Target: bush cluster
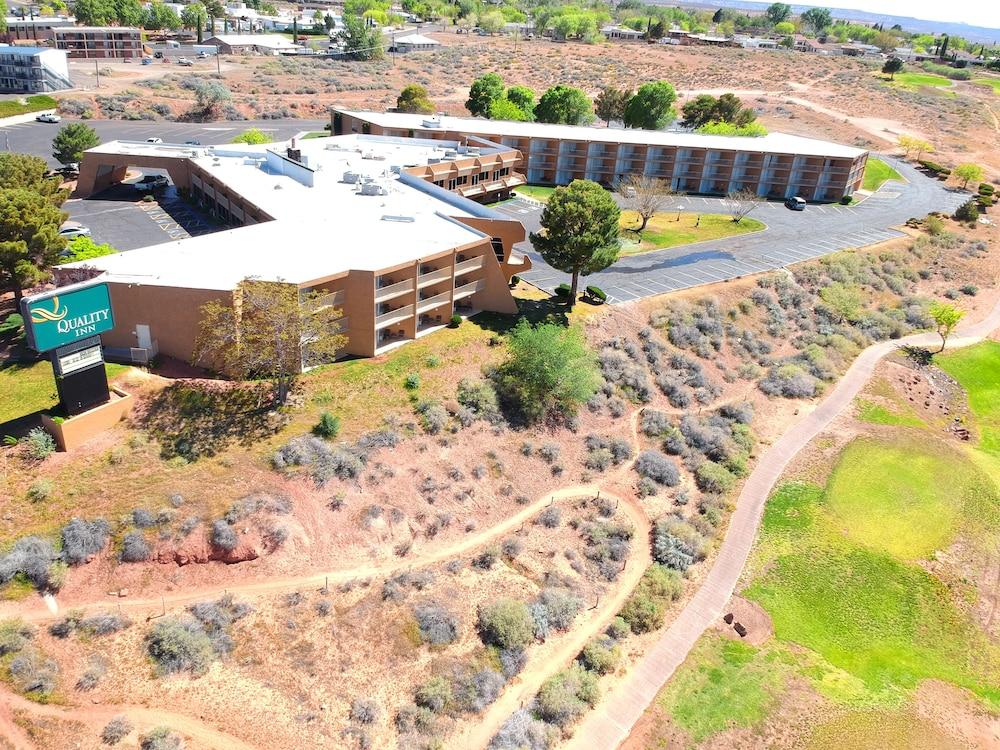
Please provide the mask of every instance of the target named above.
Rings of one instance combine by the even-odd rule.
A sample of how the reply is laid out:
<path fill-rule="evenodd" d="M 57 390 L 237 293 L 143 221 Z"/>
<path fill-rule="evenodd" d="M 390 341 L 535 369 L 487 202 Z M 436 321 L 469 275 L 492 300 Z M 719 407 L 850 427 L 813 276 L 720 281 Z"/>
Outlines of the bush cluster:
<path fill-rule="evenodd" d="M 634 633 L 643 633 L 652 631 L 662 624 L 667 605 L 680 596 L 682 585 L 678 572 L 658 564 L 653 564 L 644 574 L 637 588 L 629 598 L 620 613 L 621 618 L 626 622 Z"/>

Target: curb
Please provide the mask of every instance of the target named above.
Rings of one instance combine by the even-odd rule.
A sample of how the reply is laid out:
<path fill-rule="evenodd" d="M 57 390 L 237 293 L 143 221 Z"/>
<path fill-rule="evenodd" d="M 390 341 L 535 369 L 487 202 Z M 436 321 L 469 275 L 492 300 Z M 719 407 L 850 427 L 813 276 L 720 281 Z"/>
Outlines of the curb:
<path fill-rule="evenodd" d="M 58 111 L 55 109 L 46 109 L 0 119 L 0 128 L 24 123 L 34 121 L 40 114 L 54 114 Z"/>

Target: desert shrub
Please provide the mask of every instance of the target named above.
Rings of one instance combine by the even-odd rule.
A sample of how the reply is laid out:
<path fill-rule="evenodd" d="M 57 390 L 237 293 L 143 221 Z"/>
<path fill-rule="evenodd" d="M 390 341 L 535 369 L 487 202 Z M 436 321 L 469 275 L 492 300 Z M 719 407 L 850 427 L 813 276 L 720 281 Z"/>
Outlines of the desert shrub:
<path fill-rule="evenodd" d="M 640 428 L 643 433 L 650 437 L 656 437 L 664 435 L 671 428 L 671 421 L 668 415 L 654 409 L 644 409 L 641 415 L 640 424 Z"/>
<path fill-rule="evenodd" d="M 543 527 L 551 529 L 559 526 L 561 522 L 561 509 L 554 505 L 546 508 L 539 514 L 538 521 Z"/>
<path fill-rule="evenodd" d="M 545 641 L 550 633 L 550 624 L 548 620 L 548 611 L 542 603 L 537 601 L 527 605 L 534 624 L 535 632 L 534 630 L 536 640 Z"/>
<path fill-rule="evenodd" d="M 500 558 L 500 550 L 494 546 L 489 546 L 472 559 L 472 565 L 481 570 L 491 570 Z"/>
<path fill-rule="evenodd" d="M 53 693 L 57 686 L 59 673 L 58 665 L 52 660 L 47 658 L 31 646 L 25 646 L 13 656 L 7 664 L 7 672 L 15 690 L 43 702 Z"/>
<path fill-rule="evenodd" d="M 450 681 L 441 675 L 432 677 L 418 687 L 415 693 L 414 700 L 417 706 L 425 708 L 435 713 L 440 713 L 452 701 L 452 687 Z"/>
<path fill-rule="evenodd" d="M 606 636 L 599 636 L 590 640 L 578 656 L 579 663 L 589 671 L 601 675 L 607 674 L 614 671 L 620 658 L 620 650 L 613 640 Z"/>
<path fill-rule="evenodd" d="M 682 588 L 682 584 L 678 573 L 658 564 L 653 564 L 647 569 L 635 590 L 624 605 L 620 615 L 634 633 L 643 633 L 652 631 L 662 624 L 667 604 L 679 596 Z"/>
<path fill-rule="evenodd" d="M 557 443 L 551 442 L 545 442 L 537 450 L 537 454 L 548 463 L 553 463 L 559 459 L 561 451 L 560 447 Z"/>
<path fill-rule="evenodd" d="M 527 653 L 525 649 L 518 647 L 519 648 L 499 649 L 498 655 L 504 677 L 509 680 L 521 672 L 526 664 L 527 660 Z"/>
<path fill-rule="evenodd" d="M 252 610 L 249 604 L 236 602 L 231 594 L 227 594 L 217 600 L 201 602 L 190 606 L 188 610 L 201 625 L 211 642 L 214 651 L 218 654 L 227 654 L 233 649 L 233 642 L 229 635 L 229 631 L 233 623 L 247 616 Z"/>
<path fill-rule="evenodd" d="M 350 718 L 353 720 L 363 724 L 371 724 L 375 722 L 379 715 L 379 710 L 378 705 L 374 700 L 363 698 L 353 700 L 350 711 Z"/>
<path fill-rule="evenodd" d="M 534 640 L 535 625 L 527 606 L 524 602 L 508 598 L 500 598 L 491 602 L 480 605 L 477 615 L 477 626 L 480 636 L 484 643 L 503 649 L 522 649 Z"/>
<path fill-rule="evenodd" d="M 363 471 L 363 462 L 358 456 L 341 446 L 330 446 L 321 438 L 311 435 L 303 435 L 291 439 L 276 451 L 272 458 L 272 463 L 276 469 L 298 466 L 309 467 L 311 476 L 316 483 L 321 486 L 333 478 L 350 479 L 357 477 Z M 383 446 L 381 439 L 372 437 L 373 432 L 358 441 L 359 449 L 364 450 Z"/>
<path fill-rule="evenodd" d="M 19 652 L 28 645 L 35 635 L 32 628 L 20 620 L 9 619 L 0 621 L 0 657 Z"/>
<path fill-rule="evenodd" d="M 641 498 L 646 497 L 652 497 L 657 495 L 659 490 L 658 484 L 651 479 L 642 476 L 637 484 L 637 492 Z"/>
<path fill-rule="evenodd" d="M 146 637 L 147 651 L 156 664 L 158 673 L 162 675 L 184 672 L 199 676 L 206 672 L 214 656 L 214 648 L 211 640 L 201 623 L 193 619 L 183 619 L 172 617 L 158 621 Z"/>
<path fill-rule="evenodd" d="M 147 734 L 142 736 L 140 743 L 140 750 L 183 750 L 184 743 L 182 737 L 167 727 L 159 727 L 152 730 Z"/>
<path fill-rule="evenodd" d="M 444 406 L 437 402 L 427 401 L 423 401 L 416 406 L 416 410 L 421 419 L 421 427 L 426 433 L 434 435 L 439 434 L 447 425 L 449 417 L 448 413 Z"/>
<path fill-rule="evenodd" d="M 501 546 L 501 551 L 504 557 L 510 560 L 512 560 L 518 556 L 523 550 L 523 544 L 516 537 L 511 537 L 504 540 Z"/>
<path fill-rule="evenodd" d="M 621 641 L 631 634 L 631 630 L 627 622 L 621 617 L 617 615 L 605 631 L 609 637 L 616 641 Z"/>
<path fill-rule="evenodd" d="M 415 605 L 413 609 L 413 615 L 417 623 L 422 641 L 431 645 L 438 646 L 449 644 L 458 639 L 458 619 L 444 606 L 435 602 L 426 602 Z"/>
<path fill-rule="evenodd" d="M 759 382 L 758 386 L 766 395 L 778 395 L 788 398 L 811 398 L 817 394 L 819 389 L 819 384 L 815 377 L 804 371 L 802 367 L 794 364 L 785 364 L 771 368 L 766 377 Z"/>
<path fill-rule="evenodd" d="M 503 675 L 491 669 L 474 669 L 466 667 L 457 667 L 451 679 L 451 690 L 453 702 L 456 710 L 471 713 L 479 713 L 498 698 L 501 692 L 505 681 Z"/>
<path fill-rule="evenodd" d="M 631 458 L 633 453 L 631 444 L 626 439 L 613 437 L 608 440 L 608 448 L 612 455 L 613 462 L 617 465 Z"/>
<path fill-rule="evenodd" d="M 497 423 L 501 418 L 496 392 L 492 384 L 487 381 L 464 378 L 458 383 L 456 399 L 460 405 L 465 407 L 478 417 L 492 423 Z"/>
<path fill-rule="evenodd" d="M 49 498 L 52 494 L 54 490 L 53 482 L 47 478 L 40 478 L 32 483 L 29 487 L 27 493 L 27 498 L 33 502 L 40 502 Z"/>
<path fill-rule="evenodd" d="M 635 470 L 640 476 L 651 480 L 659 484 L 669 486 L 676 486 L 680 480 L 678 469 L 674 461 L 656 451 L 646 450 L 639 455 L 635 463 Z"/>
<path fill-rule="evenodd" d="M 60 620 L 51 624 L 48 629 L 49 633 L 57 638 L 64 639 L 70 636 L 75 630 L 79 621 L 79 613 L 71 613 Z"/>
<path fill-rule="evenodd" d="M 231 551 L 237 547 L 238 543 L 238 538 L 235 529 L 223 519 L 218 519 L 213 523 L 210 537 L 210 541 L 213 546 L 224 551 Z"/>
<path fill-rule="evenodd" d="M 29 431 L 28 435 L 24 438 L 23 442 L 26 451 L 31 458 L 38 460 L 44 460 L 55 451 L 56 447 L 55 441 L 50 434 L 40 427 L 35 427 Z"/>
<path fill-rule="evenodd" d="M 0 584 L 5 584 L 19 574 L 40 590 L 50 589 L 56 581 L 54 577 L 53 563 L 59 558 L 52 545 L 48 540 L 35 536 L 29 536 L 18 539 L 10 551 L 0 558 Z"/>
<path fill-rule="evenodd" d="M 102 730 L 101 735 L 102 743 L 108 745 L 115 745 L 133 731 L 134 727 L 130 720 L 124 715 L 114 717 Z"/>
<path fill-rule="evenodd" d="M 132 524 L 137 528 L 141 529 L 150 528 L 156 525 L 156 520 L 151 512 L 144 508 L 136 508 L 132 510 L 131 517 Z"/>
<path fill-rule="evenodd" d="M 418 372 L 409 372 L 404 379 L 404 387 L 408 390 L 415 390 L 419 388 L 420 382 L 420 377 Z"/>
<path fill-rule="evenodd" d="M 433 712 L 426 708 L 410 704 L 401 707 L 394 718 L 395 727 L 401 734 L 416 732 L 423 734 L 429 734 L 433 732 L 436 726 L 436 718 Z"/>
<path fill-rule="evenodd" d="M 552 628 L 562 631 L 568 630 L 582 607 L 583 602 L 577 595 L 567 589 L 557 588 L 545 588 L 540 594 L 537 602 L 545 608 L 547 622 Z"/>
<path fill-rule="evenodd" d="M 107 669 L 105 662 L 99 656 L 92 656 L 87 667 L 78 679 L 75 686 L 77 690 L 85 692 L 92 690 L 98 685 L 101 679 L 105 676 Z"/>
<path fill-rule="evenodd" d="M 735 484 L 737 477 L 725 466 L 709 460 L 700 464 L 695 471 L 695 481 L 701 491 L 723 494 L 731 490 Z"/>
<path fill-rule="evenodd" d="M 653 532 L 653 558 L 659 563 L 669 568 L 683 572 L 694 563 L 705 557 L 705 540 L 693 527 L 678 516 L 669 516 L 656 522 Z"/>
<path fill-rule="evenodd" d="M 73 517 L 70 522 L 63 527 L 60 532 L 62 543 L 62 558 L 68 565 L 75 565 L 83 562 L 103 549 L 107 542 L 110 532 L 110 527 L 106 520 L 100 518 L 88 521 Z"/>
<path fill-rule="evenodd" d="M 743 402 L 726 404 L 719 408 L 719 412 L 721 416 L 739 423 L 747 425 L 751 423 L 754 415 L 754 408 L 752 402 Z"/>
<path fill-rule="evenodd" d="M 313 428 L 313 433 L 322 438 L 329 439 L 333 439 L 339 434 L 341 423 L 339 417 L 334 415 L 327 411 L 321 413 L 318 423 Z"/>
<path fill-rule="evenodd" d="M 585 457 L 584 464 L 586 468 L 595 471 L 605 471 L 612 464 L 613 458 L 610 450 L 606 448 L 597 448 L 589 451 Z"/>
<path fill-rule="evenodd" d="M 81 619 L 76 624 L 77 630 L 88 635 L 97 636 L 108 635 L 128 628 L 133 624 L 131 620 L 123 615 L 105 612 Z"/>
<path fill-rule="evenodd" d="M 599 697 L 599 688 L 596 677 L 578 664 L 574 664 L 569 668 L 555 674 L 543 683 L 535 699 L 535 713 L 541 720 L 563 728 L 569 725 L 582 715 L 586 708 L 595 705 Z"/>
<path fill-rule="evenodd" d="M 520 709 L 509 717 L 490 741 L 488 750 L 548 750 L 555 745 L 559 737 L 559 730 L 534 717 L 528 709 Z"/>

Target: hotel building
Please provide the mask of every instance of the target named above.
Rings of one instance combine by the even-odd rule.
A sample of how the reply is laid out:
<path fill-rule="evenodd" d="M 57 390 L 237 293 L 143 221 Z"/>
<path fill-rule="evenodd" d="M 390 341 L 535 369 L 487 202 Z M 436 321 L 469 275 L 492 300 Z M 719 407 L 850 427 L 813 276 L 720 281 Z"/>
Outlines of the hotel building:
<path fill-rule="evenodd" d="M 24 93 L 29 94 L 44 93 L 72 88 L 69 72 L 66 53 L 62 51 L 44 47 L 12 46 L 0 45 L 0 93 Z"/>
<path fill-rule="evenodd" d="M 143 54 L 141 32 L 138 28 L 118 27 L 65 27 L 52 29 L 57 49 L 66 50 L 70 58 L 102 59 L 115 58 L 140 58 Z"/>
<path fill-rule="evenodd" d="M 177 187 L 232 229 L 60 266 L 55 273 L 60 284 L 99 276 L 109 284 L 116 326 L 102 337 L 109 355 L 141 362 L 159 353 L 183 360 L 190 360 L 201 317 L 200 307 L 212 299 L 232 305 L 240 283 L 247 278 L 293 284 L 303 293 L 320 291 L 344 313 L 338 326 L 349 338 L 343 354 L 372 356 L 446 326 L 453 315 L 489 310 L 512 314 L 518 310 L 508 286 L 512 276 L 530 269 L 530 260 L 511 253 L 513 245 L 525 238 L 522 225 L 435 183 L 437 175 L 492 173 L 519 160 L 517 152 L 480 141 L 476 144 L 349 135 L 258 146 L 237 145 L 204 147 L 113 141 L 84 152 L 79 187 L 83 196 L 122 180 L 129 166 L 165 169 Z"/>
<path fill-rule="evenodd" d="M 739 189 L 751 189 L 759 195 L 775 199 L 799 196 L 811 201 L 836 201 L 853 194 L 861 185 L 868 154 L 866 150 L 815 139 L 779 133 L 756 137 L 717 136 L 690 132 L 588 127 L 400 113 L 384 113 L 338 109 L 332 110 L 332 132 L 459 140 L 472 137 L 484 138 L 517 150 L 522 154 L 521 170 L 530 184 L 565 185 L 575 179 L 589 179 L 609 186 L 626 176 L 639 174 L 667 181 L 674 192 L 721 195 Z"/>

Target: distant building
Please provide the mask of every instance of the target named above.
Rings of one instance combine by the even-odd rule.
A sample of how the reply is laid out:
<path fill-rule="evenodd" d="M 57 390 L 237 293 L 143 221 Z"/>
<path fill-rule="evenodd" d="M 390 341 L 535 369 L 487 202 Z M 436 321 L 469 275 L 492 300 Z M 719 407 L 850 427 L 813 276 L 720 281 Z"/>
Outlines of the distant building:
<path fill-rule="evenodd" d="M 775 39 L 747 36 L 737 36 L 733 39 L 740 46 L 746 49 L 777 49 L 780 45 L 780 41 Z"/>
<path fill-rule="evenodd" d="M 607 40 L 626 41 L 641 41 L 644 36 L 644 32 L 625 27 L 611 25 L 602 28 L 601 32 Z"/>
<path fill-rule="evenodd" d="M 419 34 L 411 34 L 404 37 L 399 37 L 395 38 L 392 47 L 395 51 L 402 53 L 425 50 L 433 50 L 440 46 L 439 42 L 429 37 Z"/>
<path fill-rule="evenodd" d="M 74 27 L 75 21 L 71 18 L 58 18 L 54 17 L 27 19 L 8 16 L 6 19 L 7 29 L 6 33 L 0 33 L 0 41 L 11 43 L 22 40 L 44 41 L 54 39 L 53 29 L 58 28 Z"/>
<path fill-rule="evenodd" d="M 282 36 L 274 34 L 250 34 L 246 35 L 230 34 L 223 34 L 213 36 L 204 40 L 203 44 L 217 46 L 221 54 L 238 55 L 260 54 L 265 55 L 274 55 L 301 50 L 301 46 Z"/>
<path fill-rule="evenodd" d="M 704 34 L 694 34 L 688 33 L 686 37 L 682 37 L 681 44 L 708 46 L 737 46 L 732 37 Z"/>
<path fill-rule="evenodd" d="M 874 45 L 853 42 L 840 45 L 841 53 L 846 56 L 865 57 L 876 57 L 881 56 L 881 49 Z"/>
<path fill-rule="evenodd" d="M 0 45 L 0 93 L 42 93 L 67 89 L 72 87 L 69 75 L 66 51 L 43 47 L 15 46 Z"/>
<path fill-rule="evenodd" d="M 140 29 L 125 27 L 67 27 L 53 29 L 54 38 L 57 48 L 66 51 L 70 58 L 104 59 L 109 58 L 138 58 L 143 56 L 143 46 Z"/>

